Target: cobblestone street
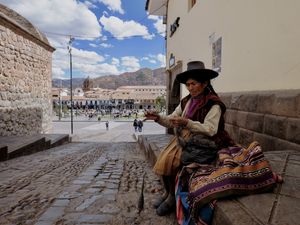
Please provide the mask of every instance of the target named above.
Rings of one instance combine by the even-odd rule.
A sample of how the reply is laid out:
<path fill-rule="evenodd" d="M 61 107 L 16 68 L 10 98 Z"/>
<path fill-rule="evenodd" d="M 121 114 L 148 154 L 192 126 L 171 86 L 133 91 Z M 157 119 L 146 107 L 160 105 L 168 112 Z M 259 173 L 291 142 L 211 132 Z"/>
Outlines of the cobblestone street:
<path fill-rule="evenodd" d="M 79 142 L 65 145 L 30 155 L 21 157 L 0 163 L 0 225 L 9 225 L 34 224 L 38 225 L 67 224 L 148 224 L 176 224 L 174 213 L 167 217 L 158 217 L 152 207 L 152 202 L 162 188 L 158 177 L 152 172 L 150 164 L 146 161 L 143 153 L 136 142 L 117 142 L 113 143 L 97 142 Z M 137 206 L 143 180 L 144 175 L 144 196 L 145 200 L 144 209 L 138 214 Z"/>

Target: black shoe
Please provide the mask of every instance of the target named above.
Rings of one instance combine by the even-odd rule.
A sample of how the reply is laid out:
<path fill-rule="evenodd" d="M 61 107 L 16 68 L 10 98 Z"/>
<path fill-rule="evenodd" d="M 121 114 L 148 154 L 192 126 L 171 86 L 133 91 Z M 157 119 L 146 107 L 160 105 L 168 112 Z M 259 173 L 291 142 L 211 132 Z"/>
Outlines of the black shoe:
<path fill-rule="evenodd" d="M 161 196 L 155 200 L 153 204 L 153 208 L 157 209 L 165 200 L 167 198 L 165 198 Z"/>
<path fill-rule="evenodd" d="M 169 205 L 168 202 L 164 201 L 156 210 L 157 215 L 160 216 L 164 216 L 169 214 L 173 211 L 175 210 L 175 204 L 173 204 Z"/>

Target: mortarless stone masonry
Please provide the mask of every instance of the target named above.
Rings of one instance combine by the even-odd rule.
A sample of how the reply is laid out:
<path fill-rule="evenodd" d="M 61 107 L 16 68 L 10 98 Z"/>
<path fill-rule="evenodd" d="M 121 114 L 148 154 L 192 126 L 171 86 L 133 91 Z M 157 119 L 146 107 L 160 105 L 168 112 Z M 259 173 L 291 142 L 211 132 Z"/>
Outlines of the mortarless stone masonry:
<path fill-rule="evenodd" d="M 236 142 L 245 146 L 249 145 L 254 140 L 258 141 L 263 147 L 264 151 L 283 150 L 295 150 L 300 151 L 300 90 L 279 90 L 275 91 L 240 92 L 230 93 L 224 93 L 220 94 L 221 99 L 222 99 L 227 107 L 226 118 L 225 118 L 227 130 Z"/>
<path fill-rule="evenodd" d="M 42 34 L 29 22 L 24 18 L 15 12 L 0 4 L 0 122 L 0 136 L 23 135 L 42 133 L 48 133 L 51 129 L 51 122 L 52 106 L 51 102 L 52 57 L 52 53 L 55 49 L 49 45 L 49 43 L 43 34 Z"/>

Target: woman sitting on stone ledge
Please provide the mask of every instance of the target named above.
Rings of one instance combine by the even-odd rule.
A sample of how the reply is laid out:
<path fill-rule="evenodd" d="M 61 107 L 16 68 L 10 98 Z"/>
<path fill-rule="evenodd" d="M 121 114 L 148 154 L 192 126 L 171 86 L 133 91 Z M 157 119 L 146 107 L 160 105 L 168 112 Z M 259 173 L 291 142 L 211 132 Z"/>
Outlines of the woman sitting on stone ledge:
<path fill-rule="evenodd" d="M 212 87 L 210 80 L 218 76 L 217 72 L 205 68 L 203 63 L 198 61 L 188 62 L 187 69 L 188 70 L 176 76 L 178 82 L 185 84 L 190 94 L 181 100 L 180 104 L 173 113 L 167 116 L 162 116 L 153 111 L 146 111 L 145 115 L 147 119 L 152 119 L 166 127 L 175 128 L 177 135 L 170 142 L 160 154 L 154 167 L 154 172 L 162 177 L 165 189 L 164 195 L 153 204 L 158 215 L 162 216 L 166 215 L 176 208 L 178 222 L 185 225 L 198 224 L 211 224 L 213 209 L 217 198 L 228 196 L 232 194 L 243 194 L 256 193 L 271 189 L 276 184 L 276 176 L 274 176 L 268 163 L 263 156 L 260 147 L 256 142 L 246 149 L 236 146 L 233 141 L 225 130 L 224 115 L 226 108 Z M 176 200 L 175 197 L 175 181 L 176 183 Z"/>

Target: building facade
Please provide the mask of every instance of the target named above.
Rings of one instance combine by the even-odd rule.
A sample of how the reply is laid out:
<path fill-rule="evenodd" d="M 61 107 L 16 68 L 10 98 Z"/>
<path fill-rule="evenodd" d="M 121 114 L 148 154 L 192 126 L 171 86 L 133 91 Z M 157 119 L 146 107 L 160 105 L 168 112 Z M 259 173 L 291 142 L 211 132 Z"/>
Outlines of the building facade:
<path fill-rule="evenodd" d="M 254 91 L 288 89 L 300 89 L 300 50 L 300 31 L 298 27 L 300 2 L 296 0 L 279 1 L 267 0 L 240 1 L 198 0 L 175 1 L 165 0 L 147 0 L 146 9 L 149 14 L 163 16 L 167 27 L 166 36 L 167 47 L 166 54 L 167 69 L 169 73 L 168 88 L 171 94 L 167 97 L 171 105 L 176 104 L 179 88 L 173 83 L 177 73 L 186 70 L 186 63 L 193 60 L 200 60 L 204 62 L 207 68 L 211 68 L 219 71 L 220 76 L 212 82 L 217 92 Z M 182 88 L 181 97 L 187 94 L 186 88 Z M 175 88 L 172 94 L 171 88 Z"/>
<path fill-rule="evenodd" d="M 73 99 L 73 104 L 75 108 L 86 109 L 110 110 L 114 109 L 121 110 L 136 110 L 152 108 L 156 108 L 156 99 L 159 97 L 166 98 L 166 86 L 121 86 L 115 90 L 111 89 L 92 88 L 88 91 L 84 92 L 84 96 L 79 96 L 74 94 Z M 70 96 L 66 96 L 58 95 L 59 92 L 57 88 L 53 88 L 53 103 L 57 105 L 62 104 L 71 107 Z"/>
<path fill-rule="evenodd" d="M 23 135 L 39 133 L 46 133 L 51 131 L 52 117 L 51 103 L 52 71 L 52 54 L 55 49 L 51 47 L 46 37 L 39 31 L 27 20 L 20 15 L 8 8 L 0 4 L 0 116 L 1 120 L 0 127 L 0 136 Z"/>
<path fill-rule="evenodd" d="M 247 146 L 254 140 L 259 142 L 266 151 L 277 150 L 300 150 L 300 31 L 298 26 L 300 19 L 300 2 L 296 0 L 277 1 L 269 0 L 261 1 L 257 0 L 247 1 L 234 0 L 230 1 L 210 0 L 147 0 L 146 9 L 150 15 L 156 15 L 163 16 L 166 24 L 166 40 L 167 44 L 166 57 L 168 75 L 167 80 L 167 114 L 173 111 L 182 97 L 188 94 L 185 86 L 175 82 L 177 74 L 186 70 L 186 66 L 189 61 L 200 60 L 204 62 L 207 68 L 213 69 L 219 72 L 219 78 L 212 80 L 213 86 L 227 107 L 225 121 L 227 130 L 237 143 Z"/>

